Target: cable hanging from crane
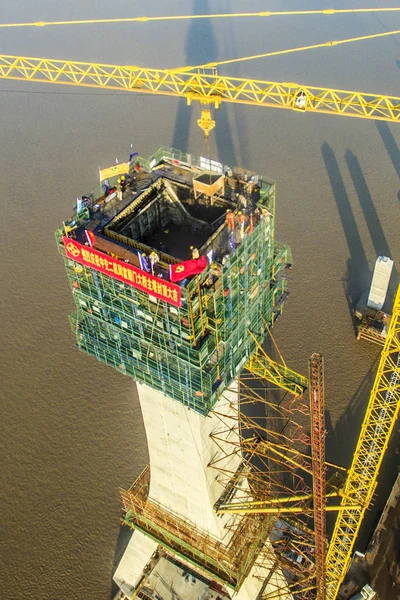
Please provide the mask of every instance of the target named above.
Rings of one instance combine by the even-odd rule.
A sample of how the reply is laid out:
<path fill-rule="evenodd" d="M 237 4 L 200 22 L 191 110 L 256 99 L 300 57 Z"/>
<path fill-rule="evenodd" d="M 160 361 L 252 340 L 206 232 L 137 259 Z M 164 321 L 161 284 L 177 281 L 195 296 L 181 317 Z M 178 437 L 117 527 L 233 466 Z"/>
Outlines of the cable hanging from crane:
<path fill-rule="evenodd" d="M 194 66 L 185 66 L 170 70 L 176 72 L 208 68 L 215 68 L 219 66 L 269 57 L 275 56 L 328 47 L 332 47 L 354 42 L 369 40 L 377 38 L 386 37 L 400 34 L 400 30 L 394 30 L 388 32 L 378 33 L 339 40 L 333 40 L 317 44 L 269 52 L 256 55 L 251 55 L 222 61 L 206 63 Z"/>
<path fill-rule="evenodd" d="M 27 27 L 38 27 L 68 25 L 105 24 L 120 23 L 143 22 L 171 21 L 182 20 L 218 19 L 233 18 L 247 18 L 285 16 L 298 16 L 317 15 L 330 16 L 340 14 L 379 13 L 387 13 L 400 11 L 400 7 L 386 8 L 337 9 L 308 10 L 290 11 L 270 11 L 235 13 L 223 13 L 213 14 L 191 15 L 157 16 L 146 16 L 115 18 L 101 19 L 90 19 L 59 21 L 44 21 L 13 23 L 0 23 L 0 28 Z"/>

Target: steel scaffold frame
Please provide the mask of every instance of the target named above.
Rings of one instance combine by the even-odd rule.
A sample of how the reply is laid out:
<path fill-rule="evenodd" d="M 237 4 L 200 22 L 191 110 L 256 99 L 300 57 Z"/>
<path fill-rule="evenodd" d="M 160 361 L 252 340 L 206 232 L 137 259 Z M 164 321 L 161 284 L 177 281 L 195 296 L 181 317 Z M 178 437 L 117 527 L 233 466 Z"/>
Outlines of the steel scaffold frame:
<path fill-rule="evenodd" d="M 338 515 L 326 558 L 327 581 L 326 600 L 335 600 L 351 560 L 351 553 L 366 510 L 373 496 L 377 483 L 377 479 L 387 446 L 400 409 L 400 285 L 394 303 L 392 317 L 384 347 L 382 351 L 374 383 L 369 400 L 357 445 L 343 492 L 342 505 L 350 503 L 359 507 L 347 509 L 343 506 Z"/>
<path fill-rule="evenodd" d="M 226 490 L 215 506 L 217 514 L 229 513 L 243 516 L 262 513 L 258 507 L 263 506 L 263 512 L 269 520 L 270 543 L 262 549 L 256 561 L 260 566 L 264 559 L 268 564 L 283 567 L 288 577 L 285 590 L 278 585 L 275 589 L 258 596 L 270 600 L 280 598 L 287 592 L 296 593 L 301 587 L 304 593 L 303 599 L 312 598 L 315 590 L 314 537 L 307 524 L 313 513 L 306 508 L 312 497 L 311 492 L 301 475 L 301 471 L 311 474 L 311 459 L 301 451 L 301 446 L 309 446 L 310 440 L 304 432 L 302 425 L 296 421 L 296 415 L 309 415 L 308 407 L 301 398 L 292 395 L 282 388 L 279 399 L 274 397 L 276 386 L 267 385 L 252 375 L 242 374 L 240 378 L 240 407 L 235 416 L 226 417 L 224 407 L 212 412 L 220 418 L 221 427 L 210 436 L 222 452 L 228 452 L 222 445 L 229 430 L 230 434 L 229 442 L 233 452 L 242 457 L 240 468 L 234 472 L 220 467 L 220 457 L 209 465 L 220 473 L 219 480 L 224 485 Z M 289 515 L 284 514 L 286 501 L 292 502 L 293 513 Z M 240 484 L 244 477 L 249 483 L 249 490 L 245 495 Z M 260 415 L 253 414 L 257 405 Z M 225 410 L 231 415 L 232 406 Z M 258 505 L 254 510 L 246 507 Z M 260 406 L 264 406 L 266 412 L 260 410 Z M 289 446 L 294 443 L 298 448 Z M 234 428 L 233 421 L 238 422 Z"/>

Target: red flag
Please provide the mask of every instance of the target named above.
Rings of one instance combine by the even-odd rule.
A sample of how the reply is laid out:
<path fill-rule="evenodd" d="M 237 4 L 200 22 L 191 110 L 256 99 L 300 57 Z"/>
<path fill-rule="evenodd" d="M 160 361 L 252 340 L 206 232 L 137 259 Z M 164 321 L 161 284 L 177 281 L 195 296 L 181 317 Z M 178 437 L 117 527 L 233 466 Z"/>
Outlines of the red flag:
<path fill-rule="evenodd" d="M 85 231 L 86 237 L 90 247 L 94 247 L 96 239 L 95 236 L 92 231 L 86 230 Z"/>
<path fill-rule="evenodd" d="M 177 282 L 191 275 L 197 274 L 202 272 L 207 266 L 207 260 L 205 256 L 201 256 L 201 257 L 197 259 L 193 259 L 176 264 L 170 266 L 170 278 L 171 282 Z"/>

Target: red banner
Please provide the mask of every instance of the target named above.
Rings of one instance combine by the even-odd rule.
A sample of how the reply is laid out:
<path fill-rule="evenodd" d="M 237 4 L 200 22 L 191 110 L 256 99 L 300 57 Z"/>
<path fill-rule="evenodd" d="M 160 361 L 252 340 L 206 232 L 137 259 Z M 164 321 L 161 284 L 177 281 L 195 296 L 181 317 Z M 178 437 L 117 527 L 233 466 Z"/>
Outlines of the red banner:
<path fill-rule="evenodd" d="M 177 307 L 181 307 L 181 288 L 174 284 L 154 276 L 139 269 L 129 264 L 102 253 L 88 246 L 84 246 L 78 242 L 67 237 L 63 236 L 63 241 L 66 254 L 67 257 L 87 267 L 92 268 L 120 281 L 158 298 Z"/>
<path fill-rule="evenodd" d="M 191 259 L 178 264 L 170 265 L 170 275 L 171 280 L 176 282 L 181 280 L 191 275 L 201 273 L 207 266 L 207 260 L 205 256 L 202 256 L 197 259 Z"/>

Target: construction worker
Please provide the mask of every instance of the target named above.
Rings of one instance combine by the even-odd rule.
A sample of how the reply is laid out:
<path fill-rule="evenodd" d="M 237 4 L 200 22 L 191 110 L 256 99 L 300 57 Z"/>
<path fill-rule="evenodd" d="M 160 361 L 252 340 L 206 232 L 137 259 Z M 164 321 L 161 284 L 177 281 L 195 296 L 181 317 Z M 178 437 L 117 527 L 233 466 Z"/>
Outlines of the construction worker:
<path fill-rule="evenodd" d="M 151 267 L 151 274 L 154 275 L 154 269 L 155 265 L 159 262 L 160 259 L 158 254 L 154 251 L 152 251 L 149 256 Z"/>
<path fill-rule="evenodd" d="M 226 213 L 226 220 L 229 232 L 234 230 L 234 214 L 229 208 Z"/>
<path fill-rule="evenodd" d="M 192 253 L 192 259 L 198 260 L 196 259 L 198 259 L 200 255 L 199 254 L 199 250 L 193 246 L 190 246 L 190 249 Z"/>
<path fill-rule="evenodd" d="M 296 96 L 295 101 L 295 106 L 300 109 L 305 110 L 307 102 L 307 98 L 305 93 L 302 89 Z"/>
<path fill-rule="evenodd" d="M 124 192 L 125 192 L 127 184 L 126 176 L 125 175 L 121 175 L 121 176 L 118 180 L 117 185 L 117 196 L 119 200 L 122 200 Z M 119 192 L 121 193 L 118 194 L 118 191 Z"/>
<path fill-rule="evenodd" d="M 254 230 L 253 216 L 252 212 L 249 216 L 249 231 L 250 235 Z"/>
<path fill-rule="evenodd" d="M 238 219 L 240 231 L 240 236 L 242 242 L 244 239 L 245 231 L 245 227 L 246 217 L 240 210 L 238 213 Z"/>
<path fill-rule="evenodd" d="M 142 253 L 141 256 L 141 262 L 143 270 L 144 270 L 150 273 L 151 271 L 147 255 L 144 253 Z"/>
<path fill-rule="evenodd" d="M 123 188 L 121 178 L 118 178 L 117 183 L 117 198 L 120 202 L 122 200 L 123 194 Z"/>

